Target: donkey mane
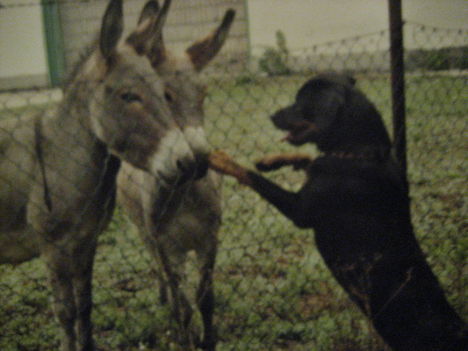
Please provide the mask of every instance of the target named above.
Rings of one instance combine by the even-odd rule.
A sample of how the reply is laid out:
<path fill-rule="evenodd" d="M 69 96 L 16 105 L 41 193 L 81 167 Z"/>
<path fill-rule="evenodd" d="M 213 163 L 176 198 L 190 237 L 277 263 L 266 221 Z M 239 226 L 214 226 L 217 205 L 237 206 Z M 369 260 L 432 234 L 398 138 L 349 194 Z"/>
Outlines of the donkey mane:
<path fill-rule="evenodd" d="M 99 38 L 97 34 L 96 37 L 78 53 L 78 57 L 76 61 L 73 65 L 71 69 L 66 76 L 62 84 L 62 90 L 67 91 L 72 86 L 82 69 L 85 64 L 94 52 L 97 50 L 99 42 Z"/>

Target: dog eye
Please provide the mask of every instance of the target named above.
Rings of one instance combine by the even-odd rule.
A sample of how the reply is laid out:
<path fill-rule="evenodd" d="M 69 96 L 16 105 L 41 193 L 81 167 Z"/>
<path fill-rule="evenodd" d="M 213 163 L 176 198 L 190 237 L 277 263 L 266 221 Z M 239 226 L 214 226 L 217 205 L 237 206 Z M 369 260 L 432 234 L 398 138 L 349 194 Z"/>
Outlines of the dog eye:
<path fill-rule="evenodd" d="M 125 92 L 120 95 L 121 99 L 127 103 L 140 102 L 142 102 L 142 100 L 141 96 L 135 93 L 129 92 Z"/>

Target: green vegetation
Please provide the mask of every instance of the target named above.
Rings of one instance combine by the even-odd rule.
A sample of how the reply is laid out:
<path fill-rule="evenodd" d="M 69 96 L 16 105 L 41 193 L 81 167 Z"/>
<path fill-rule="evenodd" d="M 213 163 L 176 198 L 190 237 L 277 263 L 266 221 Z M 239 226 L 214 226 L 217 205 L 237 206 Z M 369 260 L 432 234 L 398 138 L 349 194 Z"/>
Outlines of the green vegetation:
<path fill-rule="evenodd" d="M 293 71 L 288 67 L 289 51 L 287 45 L 285 36 L 282 31 L 278 30 L 275 35 L 276 37 L 276 47 L 270 47 L 266 48 L 263 54 L 258 63 L 260 71 L 267 74 L 269 76 L 288 75 Z"/>
<path fill-rule="evenodd" d="M 438 49 L 422 50 L 424 49 L 414 50 L 410 50 L 407 55 L 407 69 L 414 70 L 419 69 L 435 71 L 455 69 L 456 70 L 464 70 L 468 68 L 468 46 L 462 46 L 460 47 L 450 47 Z"/>
<path fill-rule="evenodd" d="M 215 277 L 217 304 L 215 319 L 220 340 L 218 351 L 263 351 L 278 350 L 311 351 L 344 351 L 385 350 L 371 326 L 333 280 L 314 247 L 313 231 L 296 228 L 251 191 L 226 178 L 223 185 L 224 212 Z M 407 84 L 409 165 L 414 225 L 422 245 L 435 272 L 441 280 L 450 301 L 465 318 L 468 314 L 465 269 L 468 241 L 466 237 L 467 191 L 465 183 L 466 167 L 466 104 L 462 96 L 467 77 L 408 77 Z M 158 289 L 150 259 L 135 231 L 118 209 L 110 228 L 101 237 L 95 267 L 93 316 L 97 343 L 103 351 L 128 350 L 180 351 L 172 341 L 173 326 L 168 309 L 158 303 Z M 206 104 L 208 134 L 214 147 L 224 149 L 245 165 L 267 153 L 292 150 L 290 146 L 279 142 L 283 134 L 274 129 L 268 118 L 270 114 L 293 99 L 295 92 L 308 77 L 297 75 L 268 78 L 217 80 L 210 83 L 210 94 Z M 16 267 L 0 266 L 0 349 L 4 351 L 31 350 L 54 350 L 57 346 L 57 325 L 52 316 L 49 294 L 43 261 L 35 260 Z M 357 76 L 359 86 L 376 104 L 390 126 L 389 76 Z M 271 178 L 287 187 L 298 188 L 304 175 L 286 170 L 272 173 Z M 189 278 L 189 288 L 194 288 L 194 271 Z M 317 153 L 313 147 L 307 147 L 311 153 Z"/>

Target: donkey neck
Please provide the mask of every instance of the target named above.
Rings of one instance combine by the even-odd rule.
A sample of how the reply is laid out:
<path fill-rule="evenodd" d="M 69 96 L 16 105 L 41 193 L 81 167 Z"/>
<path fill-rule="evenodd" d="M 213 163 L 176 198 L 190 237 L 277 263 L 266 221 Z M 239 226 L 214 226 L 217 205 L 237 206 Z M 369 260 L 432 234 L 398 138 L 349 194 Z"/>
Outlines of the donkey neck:
<path fill-rule="evenodd" d="M 45 115 L 42 122 L 44 135 L 45 139 L 49 141 L 48 144 L 55 144 L 65 151 L 66 150 L 72 153 L 75 151 L 80 150 L 92 152 L 97 146 L 98 141 L 95 135 L 90 130 L 88 121 L 89 109 L 87 102 L 81 97 L 73 91 L 67 91 L 62 101 L 56 108 L 53 114 Z"/>
<path fill-rule="evenodd" d="M 41 119 L 41 130 L 43 143 L 44 161 L 46 168 L 45 174 L 49 181 L 52 193 L 56 192 L 63 186 L 60 182 L 60 177 L 66 182 L 72 184 L 77 193 L 70 197 L 84 197 L 94 195 L 98 197 L 112 195 L 115 187 L 115 180 L 120 164 L 117 158 L 110 154 L 105 144 L 94 135 L 89 127 L 89 102 L 93 98 L 85 95 L 76 87 L 72 87 L 66 91 L 63 101 L 56 107 L 54 112 L 50 111 Z"/>

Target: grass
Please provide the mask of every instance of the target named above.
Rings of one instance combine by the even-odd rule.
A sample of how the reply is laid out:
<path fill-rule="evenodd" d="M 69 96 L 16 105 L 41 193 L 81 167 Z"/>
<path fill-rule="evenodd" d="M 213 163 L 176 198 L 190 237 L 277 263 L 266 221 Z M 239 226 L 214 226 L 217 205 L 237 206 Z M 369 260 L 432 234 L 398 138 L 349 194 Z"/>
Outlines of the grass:
<path fill-rule="evenodd" d="M 224 197 L 224 212 L 215 277 L 217 301 L 215 318 L 220 340 L 218 351 L 317 350 L 329 351 L 386 350 L 368 322 L 350 302 L 325 267 L 314 246 L 313 231 L 296 228 L 251 191 L 238 185 L 231 179 L 225 179 L 223 187 Z M 467 317 L 466 297 L 466 257 L 468 242 L 466 236 L 467 192 L 465 184 L 467 139 L 463 135 L 466 131 L 466 106 L 461 93 L 466 86 L 466 77 L 413 77 L 407 81 L 409 167 L 414 225 L 428 259 L 443 285 L 450 301 L 463 316 Z M 181 351 L 173 342 L 173 325 L 167 308 L 159 304 L 154 271 L 149 256 L 133 228 L 117 208 L 113 222 L 101 237 L 95 266 L 93 318 L 97 343 L 102 350 L 142 350 Z M 210 95 L 206 103 L 207 129 L 213 147 L 225 149 L 242 163 L 248 164 L 267 153 L 291 150 L 286 144 L 277 142 L 281 137 L 268 120 L 270 114 L 291 101 L 297 89 L 307 78 L 298 75 L 278 78 L 244 77 L 212 81 L 210 85 Z M 35 260 L 16 267 L 0 266 L 0 349 L 4 351 L 31 350 L 53 350 L 57 348 L 57 327 L 50 308 L 50 294 L 42 261 Z M 378 107 L 389 126 L 390 113 L 389 82 L 387 75 L 357 76 L 360 86 Z M 278 171 L 268 176 L 287 187 L 296 188 L 302 182 L 302 175 Z M 0 118 L 19 113 L 15 111 L 0 111 Z M 317 151 L 312 147 L 307 147 L 312 154 Z"/>

